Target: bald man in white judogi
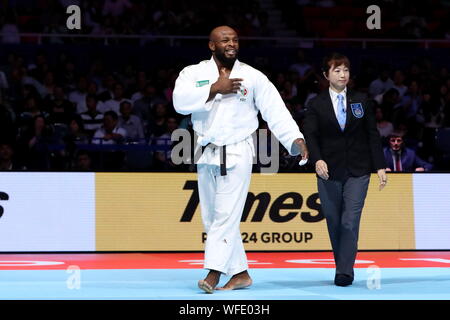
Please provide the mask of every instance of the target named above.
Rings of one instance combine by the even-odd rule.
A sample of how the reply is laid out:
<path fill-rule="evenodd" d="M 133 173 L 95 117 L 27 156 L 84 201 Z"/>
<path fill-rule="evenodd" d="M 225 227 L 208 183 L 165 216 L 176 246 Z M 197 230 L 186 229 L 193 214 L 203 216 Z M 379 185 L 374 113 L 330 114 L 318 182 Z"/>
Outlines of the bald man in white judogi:
<path fill-rule="evenodd" d="M 207 147 L 197 163 L 199 193 L 202 219 L 207 235 L 204 267 L 210 271 L 205 279 L 199 281 L 199 287 L 209 293 L 213 292 L 219 281 L 221 274 L 232 275 L 231 280 L 220 289 L 236 289 L 250 286 L 252 281 L 247 271 L 248 265 L 239 229 L 239 225 L 246 199 L 250 182 L 253 158 L 255 152 L 251 135 L 258 127 L 258 111 L 268 124 L 271 131 L 292 155 L 301 154 L 303 159 L 307 159 L 308 153 L 303 136 L 275 87 L 264 74 L 248 65 L 237 60 L 237 55 L 239 46 L 236 31 L 224 25 L 211 31 L 209 47 L 213 55 L 211 59 L 184 68 L 176 81 L 173 97 L 174 106 L 177 112 L 185 115 L 190 114 L 194 130 L 198 135 L 198 144 Z M 220 146 L 226 146 L 226 175 L 221 175 L 220 164 Z"/>

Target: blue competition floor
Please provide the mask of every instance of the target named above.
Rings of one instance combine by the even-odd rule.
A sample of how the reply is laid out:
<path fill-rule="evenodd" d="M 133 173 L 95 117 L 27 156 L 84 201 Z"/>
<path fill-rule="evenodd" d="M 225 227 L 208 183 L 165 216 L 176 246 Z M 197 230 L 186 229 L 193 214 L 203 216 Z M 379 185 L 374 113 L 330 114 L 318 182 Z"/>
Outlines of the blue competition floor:
<path fill-rule="evenodd" d="M 450 268 L 429 268 L 381 268 L 376 276 L 364 268 L 355 269 L 355 283 L 349 287 L 337 287 L 333 284 L 334 268 L 281 268 L 251 269 L 250 273 L 253 279 L 253 286 L 246 289 L 230 291 L 219 291 L 213 294 L 206 294 L 197 288 L 197 281 L 205 276 L 206 272 L 201 269 L 112 269 L 80 270 L 78 274 L 64 270 L 0 270 L 0 300 L 7 300 L 48 300 L 68 299 L 99 300 L 137 300 L 141 299 L 160 300 L 318 300 L 450 300 Z M 223 277 L 220 284 L 224 284 L 229 278 Z"/>

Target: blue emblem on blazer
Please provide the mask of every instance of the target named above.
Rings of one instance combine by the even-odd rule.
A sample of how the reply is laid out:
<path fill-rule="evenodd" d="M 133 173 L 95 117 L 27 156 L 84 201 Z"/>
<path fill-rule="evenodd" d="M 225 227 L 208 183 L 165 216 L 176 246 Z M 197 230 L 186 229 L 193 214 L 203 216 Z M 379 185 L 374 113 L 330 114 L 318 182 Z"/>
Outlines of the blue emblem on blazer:
<path fill-rule="evenodd" d="M 350 103 L 352 114 L 357 118 L 362 118 L 364 114 L 364 111 L 361 103 L 352 103 L 351 105 Z"/>

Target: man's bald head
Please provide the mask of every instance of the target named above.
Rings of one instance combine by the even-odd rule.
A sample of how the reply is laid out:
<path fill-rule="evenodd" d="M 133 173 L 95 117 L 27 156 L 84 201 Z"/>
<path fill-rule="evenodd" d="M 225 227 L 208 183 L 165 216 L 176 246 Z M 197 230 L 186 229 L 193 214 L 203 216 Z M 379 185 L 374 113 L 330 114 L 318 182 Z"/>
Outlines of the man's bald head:
<path fill-rule="evenodd" d="M 220 26 L 215 28 L 210 32 L 209 39 L 211 41 L 217 41 L 221 39 L 224 35 L 233 35 L 237 36 L 237 32 L 232 28 L 228 26 Z"/>
<path fill-rule="evenodd" d="M 209 47 L 216 61 L 219 65 L 227 67 L 231 69 L 237 57 L 239 49 L 239 44 L 238 37 L 236 31 L 232 28 L 228 26 L 220 26 L 213 29 L 210 34 L 209 41 Z"/>

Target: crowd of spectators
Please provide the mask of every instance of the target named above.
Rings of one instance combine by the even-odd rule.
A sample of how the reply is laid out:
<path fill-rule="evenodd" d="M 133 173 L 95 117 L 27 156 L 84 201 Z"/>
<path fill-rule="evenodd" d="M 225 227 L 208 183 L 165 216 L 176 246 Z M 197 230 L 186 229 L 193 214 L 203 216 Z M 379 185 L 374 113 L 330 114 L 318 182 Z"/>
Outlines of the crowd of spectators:
<path fill-rule="evenodd" d="M 2 0 L 0 7 L 0 32 L 3 42 L 12 43 L 37 41 L 32 38 L 20 38 L 19 33 L 44 33 L 51 34 L 78 33 L 96 36 L 111 35 L 200 35 L 218 25 L 229 25 L 238 30 L 241 36 L 274 36 L 273 27 L 270 23 L 270 11 L 257 0 L 246 1 L 230 0 L 220 6 L 217 2 L 205 0 L 156 0 L 152 1 L 136 0 Z M 282 12 L 283 23 L 289 28 L 296 31 L 298 36 L 320 38 L 363 38 L 368 37 L 406 39 L 421 39 L 425 38 L 450 39 L 450 3 L 445 0 L 403 0 L 398 1 L 384 0 L 371 1 L 329 0 L 312 1 L 308 0 L 273 1 L 273 5 Z M 67 30 L 65 22 L 67 18 L 66 8 L 72 4 L 79 5 L 82 13 L 82 30 Z M 367 7 L 376 4 L 381 8 L 382 25 L 380 30 L 367 30 L 366 23 L 368 15 L 366 11 Z M 69 41 L 86 41 L 60 38 L 55 36 L 44 40 L 53 43 L 61 43 Z M 137 41 L 141 43 L 154 40 L 142 39 Z"/>
<path fill-rule="evenodd" d="M 159 70 L 157 75 L 150 75 L 143 70 L 119 73 L 108 70 L 99 71 L 94 61 L 88 74 L 80 74 L 76 64 L 62 53 L 59 61 L 52 64 L 44 53 L 40 53 L 30 62 L 26 62 L 22 56 L 12 53 L 7 56 L 7 61 L 0 61 L 0 135 L 2 143 L 7 143 L 12 152 L 4 157 L 14 158 L 17 164 L 30 170 L 70 170 L 80 167 L 77 163 L 78 152 L 82 150 L 84 156 L 97 157 L 91 161 L 92 169 L 106 170 L 149 169 L 154 163 L 151 158 L 154 154 L 148 146 L 159 146 L 164 155 L 170 144 L 171 132 L 178 127 L 179 122 L 171 104 L 171 92 L 177 73 L 173 70 Z M 132 167 L 128 167 L 127 158 Z"/>
<path fill-rule="evenodd" d="M 30 58 L 11 52 L 0 61 L 0 168 L 4 170 L 120 170 L 194 170 L 193 166 L 173 164 L 170 157 L 171 133 L 178 128 L 192 130 L 189 117 L 182 117 L 174 111 L 172 104 L 172 92 L 180 66 L 162 67 L 150 70 L 138 65 L 127 65 L 124 69 L 102 63 L 101 59 L 86 61 L 88 68 L 82 67 L 62 50 L 57 59 L 52 59 L 43 51 Z M 65 8 L 73 3 L 83 8 L 83 34 L 202 34 L 219 24 L 228 24 L 236 27 L 241 35 L 268 35 L 267 14 L 257 1 L 242 2 L 230 0 L 225 7 L 217 7 L 212 1 L 174 0 L 147 1 L 133 0 L 66 0 L 17 1 L 0 0 L 0 32 L 4 43 L 24 42 L 18 37 L 18 32 L 64 33 Z M 436 132 L 441 128 L 450 128 L 450 81 L 449 66 L 441 65 L 426 58 L 411 57 L 407 67 L 384 64 L 381 58 L 368 64 L 371 68 L 361 65 L 352 74 L 350 86 L 367 93 L 372 103 L 377 120 L 377 125 L 386 148 L 393 132 L 400 134 L 405 147 L 430 164 L 434 170 L 450 170 L 448 160 L 439 147 Z M 291 113 L 301 128 L 309 101 L 327 87 L 318 65 L 308 56 L 309 50 L 296 52 L 287 68 L 278 68 L 267 58 L 246 62 L 263 71 L 276 86 Z M 337 4 L 344 7 L 349 1 L 297 1 L 284 1 L 282 7 L 287 24 L 293 21 L 285 9 L 293 13 L 305 8 L 332 8 Z M 298 167 L 296 158 L 290 156 L 280 145 L 280 171 L 312 171 L 312 166 Z M 406 2 L 384 1 L 385 5 L 393 6 L 391 12 L 406 12 Z M 431 21 L 429 14 L 437 12 L 429 9 L 422 12 L 426 20 Z M 438 4 L 440 9 L 445 6 L 445 1 L 423 1 Z M 266 128 L 265 122 L 261 120 L 261 128 Z M 49 42 L 63 41 L 56 38 Z"/>
<path fill-rule="evenodd" d="M 18 55 L 10 53 L 5 61 L 0 61 L 0 162 L 1 168 L 39 170 L 192 170 L 192 165 L 174 165 L 170 159 L 171 133 L 178 128 L 192 130 L 189 117 L 183 117 L 174 111 L 171 98 L 175 80 L 179 71 L 174 68 L 159 68 L 151 72 L 144 70 L 116 70 L 104 68 L 100 71 L 93 61 L 88 73 L 77 72 L 78 68 L 68 56 L 62 54 L 58 61 L 49 61 L 45 53 L 38 53 L 31 62 Z M 392 132 L 400 132 L 406 146 L 427 162 L 434 165 L 434 170 L 449 170 L 449 164 L 444 162 L 436 143 L 436 129 L 450 127 L 450 76 L 448 67 L 435 65 L 426 58 L 416 60 L 412 59 L 408 68 L 401 69 L 379 63 L 378 74 L 366 74 L 364 68 L 352 76 L 349 86 L 368 93 L 377 121 L 377 125 L 386 147 Z M 307 51 L 299 50 L 288 69 L 275 70 L 268 59 L 261 67 L 277 88 L 294 118 L 302 129 L 305 111 L 311 99 L 326 88 L 327 83 L 316 65 L 308 60 Z M 280 144 L 280 171 L 308 170 L 312 168 L 298 168 L 295 157 L 290 157 Z M 267 127 L 261 119 L 261 128 Z"/>
<path fill-rule="evenodd" d="M 298 35 L 303 37 L 336 38 L 367 38 L 422 39 L 426 38 L 439 39 L 450 39 L 450 3 L 445 0 L 400 0 L 396 1 L 388 0 L 362 0 L 358 1 L 344 0 L 287 0 L 275 2 L 283 14 L 283 19 L 289 27 L 296 30 Z M 365 10 L 372 5 L 376 5 L 380 8 L 381 28 L 377 30 L 371 30 L 366 27 L 366 22 L 369 15 Z"/>
<path fill-rule="evenodd" d="M 239 30 L 241 36 L 267 36 L 269 32 L 267 12 L 261 9 L 257 0 L 248 1 L 228 0 L 225 6 L 218 6 L 214 1 L 202 0 L 156 0 L 152 1 L 138 0 L 45 0 L 35 1 L 29 0 L 13 1 L 14 5 L 8 5 L 9 0 L 2 0 L 4 5 L 0 5 L 0 35 L 4 34 L 2 39 L 4 43 L 32 42 L 32 39 L 20 38 L 19 33 L 38 33 L 55 34 L 78 33 L 96 36 L 109 35 L 195 35 L 204 34 L 205 30 L 210 30 L 217 25 L 224 24 L 232 25 Z M 67 30 L 66 25 L 66 8 L 70 5 L 77 5 L 81 8 L 82 30 Z M 56 36 L 44 41 L 52 43 L 63 43 L 69 41 Z M 147 40 L 136 40 L 143 42 Z"/>

